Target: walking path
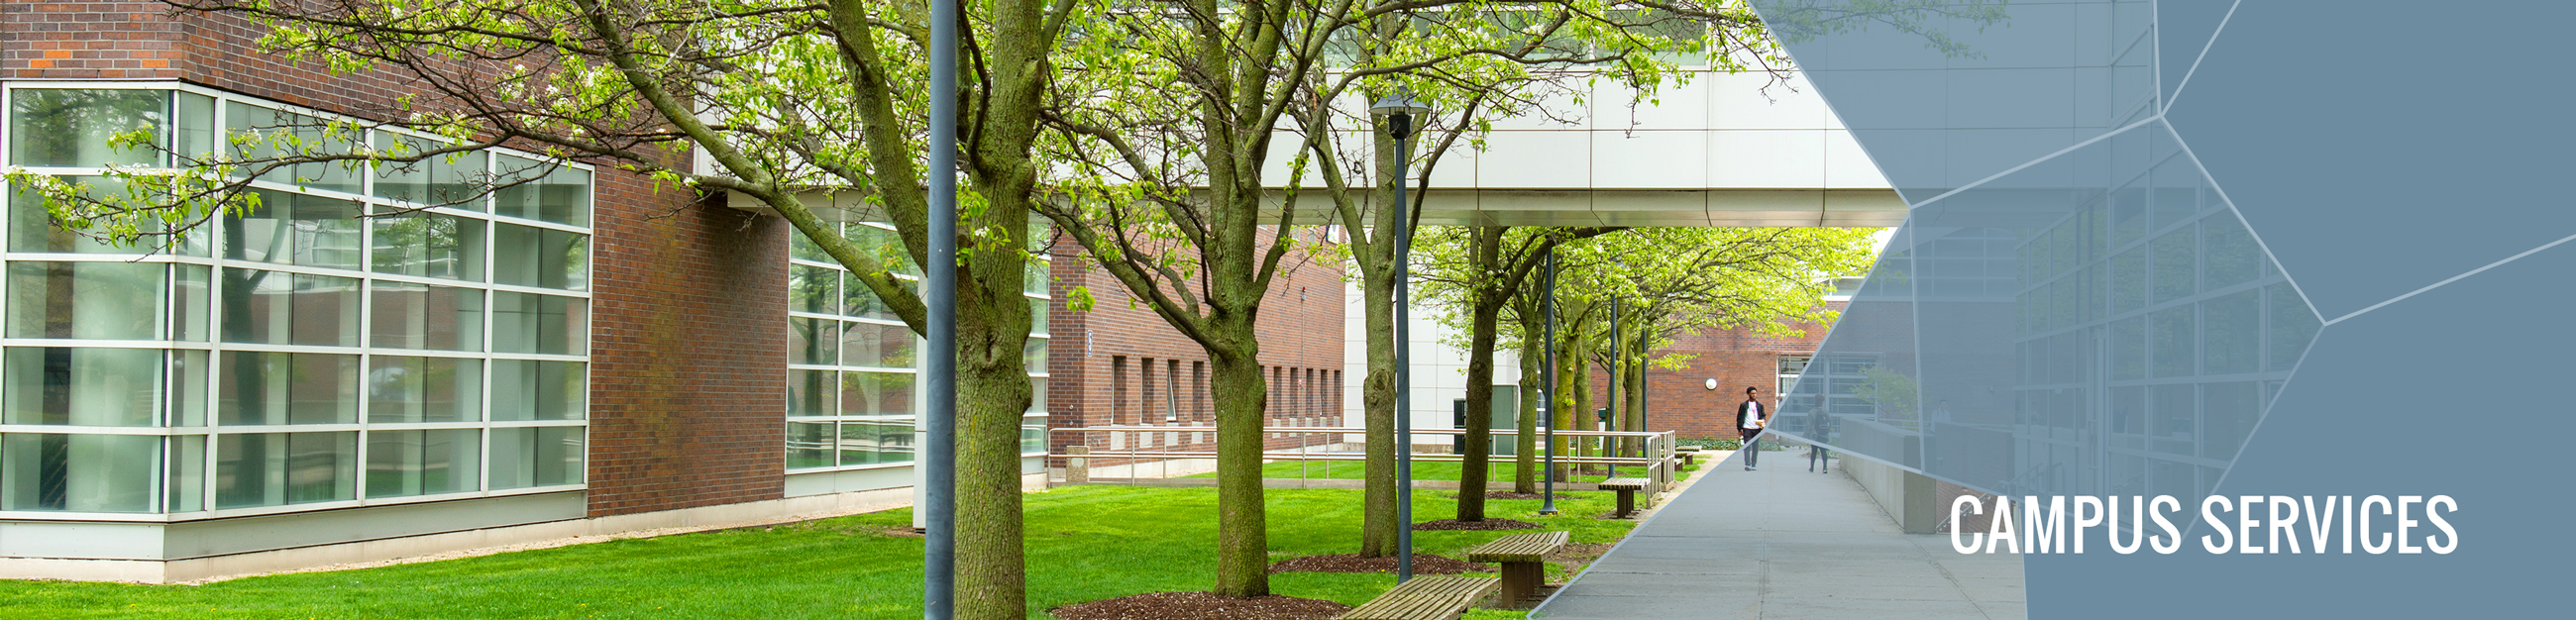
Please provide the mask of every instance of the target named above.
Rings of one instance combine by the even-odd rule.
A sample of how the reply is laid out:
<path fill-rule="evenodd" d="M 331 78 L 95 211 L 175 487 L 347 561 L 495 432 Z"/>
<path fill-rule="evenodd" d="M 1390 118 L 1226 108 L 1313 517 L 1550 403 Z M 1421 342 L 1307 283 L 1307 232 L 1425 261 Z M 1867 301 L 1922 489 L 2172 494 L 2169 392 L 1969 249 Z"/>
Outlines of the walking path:
<path fill-rule="evenodd" d="M 1694 484 L 1674 497 L 1621 544 L 1534 611 L 1531 618 L 1566 620 L 1653 618 L 1730 619 L 2024 619 L 2022 560 L 2017 554 L 1963 555 L 1951 550 L 1946 534 L 1906 535 L 1860 486 L 1841 472 L 1809 473 L 1804 448 L 1763 454 L 1767 466 L 1748 473 L 1734 457 L 1694 474 Z"/>

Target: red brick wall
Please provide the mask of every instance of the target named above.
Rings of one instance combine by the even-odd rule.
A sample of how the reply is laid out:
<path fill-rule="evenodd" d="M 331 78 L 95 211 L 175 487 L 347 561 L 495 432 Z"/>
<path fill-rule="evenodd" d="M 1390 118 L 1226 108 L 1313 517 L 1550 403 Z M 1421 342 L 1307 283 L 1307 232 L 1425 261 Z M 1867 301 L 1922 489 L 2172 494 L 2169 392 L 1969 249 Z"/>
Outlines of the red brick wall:
<path fill-rule="evenodd" d="M 782 220 L 706 204 L 672 210 L 678 191 L 652 192 L 647 179 L 629 175 L 602 175 L 593 257 L 590 513 L 599 516 L 782 498 L 787 345 L 787 236 L 791 231 Z"/>
<path fill-rule="evenodd" d="M 5 53 L 0 53 L 0 67 L 11 78 L 170 79 L 180 77 L 186 24 L 164 17 L 165 6 L 158 2 L 0 2 L 0 45 L 5 45 Z"/>
<path fill-rule="evenodd" d="M 1179 426 L 1212 426 L 1213 408 L 1203 350 L 1138 301 L 1115 278 L 1097 270 L 1068 241 L 1056 247 L 1052 289 L 1057 301 L 1052 311 L 1049 398 L 1050 428 L 1166 423 L 1161 416 L 1171 369 L 1176 361 L 1181 389 L 1174 393 Z M 1340 265 L 1291 259 L 1264 300 L 1255 329 L 1271 389 L 1268 422 L 1272 427 L 1337 425 L 1341 407 L 1343 295 Z M 1182 434 L 1173 443 L 1158 435 L 1145 435 L 1144 448 L 1213 450 L 1212 437 Z M 1074 287 L 1087 286 L 1098 304 L 1089 312 L 1066 311 L 1062 302 Z M 1061 432 L 1053 435 L 1051 450 L 1075 444 L 1082 435 Z M 1108 446 L 1106 434 L 1091 434 L 1095 451 Z M 1273 446 L 1296 446 L 1297 438 L 1272 438 Z M 1143 364 L 1152 360 L 1150 387 Z"/>
<path fill-rule="evenodd" d="M 753 216 L 715 204 L 694 204 L 689 192 L 656 187 L 648 178 L 604 170 L 597 175 L 592 262 L 589 500 L 592 515 L 621 514 L 777 498 L 783 494 L 783 425 L 786 346 L 786 226 L 775 218 Z M 400 74 L 332 75 L 315 65 L 293 65 L 254 51 L 259 29 L 238 17 L 171 16 L 160 2 L 0 2 L 0 74 L 15 79 L 177 80 L 363 118 L 381 118 L 399 96 L 418 91 Z"/>
<path fill-rule="evenodd" d="M 398 97 L 418 91 L 404 75 L 384 73 L 334 77 L 315 62 L 292 64 L 256 50 L 256 41 L 265 31 L 236 15 L 174 14 L 161 2 L 0 2 L 0 73 L 14 79 L 179 80 L 308 107 L 366 118 L 385 118 Z"/>

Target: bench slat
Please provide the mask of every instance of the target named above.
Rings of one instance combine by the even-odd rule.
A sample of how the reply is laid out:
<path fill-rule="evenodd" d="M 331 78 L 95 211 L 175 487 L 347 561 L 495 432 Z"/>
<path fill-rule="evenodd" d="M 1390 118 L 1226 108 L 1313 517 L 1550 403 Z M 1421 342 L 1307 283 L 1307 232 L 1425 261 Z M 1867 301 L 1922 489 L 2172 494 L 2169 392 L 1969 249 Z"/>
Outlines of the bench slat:
<path fill-rule="evenodd" d="M 1499 586 L 1499 578 L 1444 576 L 1415 577 L 1375 599 L 1339 616 L 1338 620 L 1448 620 L 1454 618 Z"/>
<path fill-rule="evenodd" d="M 1569 532 L 1554 531 L 1510 535 L 1471 549 L 1467 551 L 1469 562 L 1529 562 L 1544 561 L 1544 556 L 1562 548 L 1569 541 Z"/>
<path fill-rule="evenodd" d="M 1616 478 L 1606 480 L 1595 485 L 1597 489 L 1610 490 L 1642 490 L 1649 482 L 1643 478 Z"/>
<path fill-rule="evenodd" d="M 1499 580 L 1489 578 L 1423 577 L 1408 582 L 1376 600 L 1341 616 L 1345 620 L 1444 620 L 1452 618 L 1471 605 Z"/>

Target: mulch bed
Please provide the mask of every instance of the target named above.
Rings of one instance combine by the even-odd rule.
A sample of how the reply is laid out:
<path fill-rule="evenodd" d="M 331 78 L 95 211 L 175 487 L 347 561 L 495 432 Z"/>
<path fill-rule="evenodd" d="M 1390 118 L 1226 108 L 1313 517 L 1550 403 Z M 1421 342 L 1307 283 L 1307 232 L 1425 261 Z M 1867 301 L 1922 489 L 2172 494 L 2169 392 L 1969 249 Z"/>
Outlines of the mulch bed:
<path fill-rule="evenodd" d="M 1537 529 L 1540 525 L 1522 521 L 1507 519 L 1488 519 L 1482 521 L 1468 522 L 1446 519 L 1413 524 L 1413 529 L 1417 531 L 1481 531 L 1504 530 Z"/>
<path fill-rule="evenodd" d="M 1334 554 L 1299 557 L 1275 563 L 1268 568 L 1270 573 L 1297 572 L 1358 573 L 1393 573 L 1396 569 L 1396 557 L 1367 558 L 1352 554 Z M 1416 554 L 1413 559 L 1413 571 L 1418 574 L 1494 573 L 1497 569 L 1490 565 L 1473 563 L 1435 555 Z"/>
<path fill-rule="evenodd" d="M 1064 620 L 1327 620 L 1352 608 L 1332 601 L 1273 595 L 1243 598 L 1224 597 L 1204 592 L 1159 592 L 1141 594 L 1058 607 L 1048 613 Z"/>

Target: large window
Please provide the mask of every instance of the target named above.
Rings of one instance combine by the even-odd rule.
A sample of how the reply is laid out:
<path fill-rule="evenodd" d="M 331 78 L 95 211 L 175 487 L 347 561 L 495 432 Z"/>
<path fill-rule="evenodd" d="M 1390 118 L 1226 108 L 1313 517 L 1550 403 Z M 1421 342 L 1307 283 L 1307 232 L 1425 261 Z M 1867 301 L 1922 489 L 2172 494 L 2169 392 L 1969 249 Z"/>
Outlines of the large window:
<path fill-rule="evenodd" d="M 1879 365 L 1880 359 L 1877 354 L 1859 353 L 1832 353 L 1820 359 L 1813 356 L 1780 356 L 1777 360 L 1779 406 L 1785 411 L 1843 415 L 1880 415 L 1894 413 L 1881 411 L 1877 404 L 1863 397 L 1863 387 L 1870 379 L 1870 371 Z M 1802 380 L 1809 383 L 1802 388 L 1798 386 Z"/>
<path fill-rule="evenodd" d="M 584 482 L 591 170 L 512 154 L 479 152 L 369 170 L 310 164 L 258 176 L 256 207 L 225 214 L 177 239 L 120 247 L 59 226 L 34 193 L 8 189 L 0 303 L 0 513 L 164 513 L 216 517 L 579 488 Z M 321 129 L 317 113 L 194 88 L 21 83 L 5 88 L 8 164 L 114 192 L 106 166 L 161 166 L 215 152 L 259 157 L 279 141 L 218 138 L 286 133 L 327 148 L 350 148 L 359 137 Z M 378 146 L 436 147 L 434 137 L 373 130 L 362 138 Z M 483 179 L 535 179 L 487 197 L 474 194 Z M 114 148 L 112 135 L 150 135 L 153 148 Z"/>
<path fill-rule="evenodd" d="M 907 464 L 914 460 L 913 432 L 922 397 L 916 385 L 921 340 L 886 308 L 876 295 L 800 233 L 791 233 L 789 373 L 785 459 L 788 470 L 821 470 Z M 1036 393 L 1023 425 L 1023 452 L 1043 452 L 1046 375 L 1048 279 L 1042 266 L 1033 266 L 1026 294 L 1033 311 L 1030 341 L 1024 351 Z M 842 223 L 843 236 L 886 259 L 896 279 L 906 286 L 917 286 L 919 272 L 904 257 L 894 231 L 880 223 Z"/>

